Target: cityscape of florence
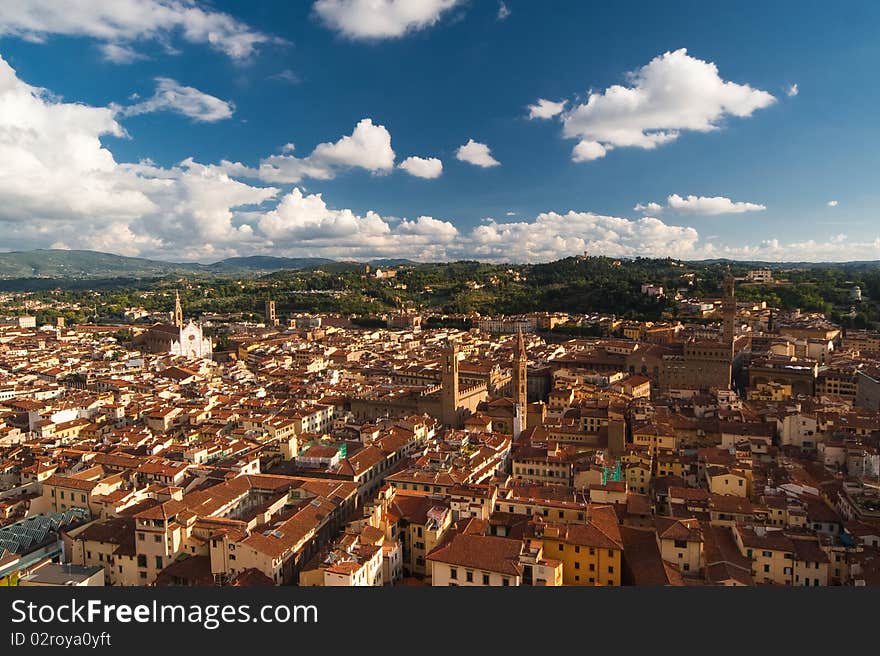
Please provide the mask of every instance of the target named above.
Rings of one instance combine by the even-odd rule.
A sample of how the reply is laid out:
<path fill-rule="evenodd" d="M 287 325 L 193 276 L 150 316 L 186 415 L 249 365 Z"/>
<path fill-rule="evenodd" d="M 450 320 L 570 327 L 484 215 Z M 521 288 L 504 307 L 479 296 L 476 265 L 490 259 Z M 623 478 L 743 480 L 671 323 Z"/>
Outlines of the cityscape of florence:
<path fill-rule="evenodd" d="M 879 4 L 858 1 L 844 8 L 779 1 L 752 8 L 733 4 L 495 0 L 322 0 L 236 3 L 230 0 L 0 1 L 0 583 L 12 598 L 31 589 L 210 588 L 218 598 L 239 588 L 636 587 L 868 587 L 880 585 L 880 233 L 877 220 L 880 129 L 876 120 Z"/>

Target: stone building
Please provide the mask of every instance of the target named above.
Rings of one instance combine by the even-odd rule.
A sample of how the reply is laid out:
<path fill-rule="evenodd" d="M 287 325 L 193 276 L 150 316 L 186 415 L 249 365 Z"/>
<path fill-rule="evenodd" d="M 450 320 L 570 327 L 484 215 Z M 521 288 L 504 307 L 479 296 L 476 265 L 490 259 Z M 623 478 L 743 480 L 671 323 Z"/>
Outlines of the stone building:
<path fill-rule="evenodd" d="M 189 359 L 212 359 L 213 349 L 211 339 L 204 336 L 202 326 L 190 320 L 185 323 L 178 291 L 175 296 L 175 307 L 173 315 L 173 323 L 156 323 L 134 340 L 135 345 L 150 353 L 165 354 L 180 356 Z"/>

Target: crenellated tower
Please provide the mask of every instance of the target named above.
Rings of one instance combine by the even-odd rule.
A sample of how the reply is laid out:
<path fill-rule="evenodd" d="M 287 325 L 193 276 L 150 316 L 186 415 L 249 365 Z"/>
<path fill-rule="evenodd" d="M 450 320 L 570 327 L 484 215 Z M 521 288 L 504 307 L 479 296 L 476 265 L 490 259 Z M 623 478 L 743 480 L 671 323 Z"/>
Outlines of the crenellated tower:
<path fill-rule="evenodd" d="M 460 394 L 459 377 L 459 361 L 458 357 L 459 351 L 457 341 L 448 338 L 443 352 L 442 373 L 442 391 L 441 420 L 443 424 L 457 429 L 460 423 L 458 410 Z"/>
<path fill-rule="evenodd" d="M 722 301 L 722 341 L 725 346 L 730 348 L 732 355 L 735 336 L 736 310 L 735 285 L 733 276 L 729 268 L 724 279 L 724 295 Z"/>

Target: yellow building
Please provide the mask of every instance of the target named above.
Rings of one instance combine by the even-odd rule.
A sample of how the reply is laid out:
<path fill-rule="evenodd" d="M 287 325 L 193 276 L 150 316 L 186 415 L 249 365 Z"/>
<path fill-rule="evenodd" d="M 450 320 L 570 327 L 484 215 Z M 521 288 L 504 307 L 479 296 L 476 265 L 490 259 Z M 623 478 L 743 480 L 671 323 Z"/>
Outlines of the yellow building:
<path fill-rule="evenodd" d="M 764 401 L 771 402 L 782 402 L 792 396 L 792 385 L 774 382 L 766 382 L 760 383 L 754 388 L 748 389 L 747 394 L 748 400 Z"/>
<path fill-rule="evenodd" d="M 402 569 L 406 575 L 431 578 L 432 569 L 426 558 L 440 542 L 453 522 L 453 513 L 447 504 L 426 496 L 412 496 L 397 492 L 389 504 L 387 513 L 389 521 L 387 538 L 400 541 L 402 549 Z"/>
<path fill-rule="evenodd" d="M 782 531 L 765 531 L 762 536 L 754 528 L 735 526 L 733 530 L 733 535 L 741 553 L 752 562 L 752 575 L 758 584 L 792 585 L 794 578 L 794 546 L 792 541 L 784 535 Z"/>
<path fill-rule="evenodd" d="M 621 586 L 623 544 L 620 535 L 618 520 L 614 511 L 610 506 L 592 507 L 588 524 L 536 524 L 536 535 L 543 543 L 545 557 L 559 559 L 563 564 L 563 585 L 606 585 Z"/>
<path fill-rule="evenodd" d="M 657 540 L 661 556 L 663 560 L 677 565 L 684 576 L 698 574 L 704 565 L 703 554 L 703 537 L 699 522 L 695 519 L 678 519 L 666 517 L 658 517 L 655 521 Z"/>
<path fill-rule="evenodd" d="M 730 469 L 722 467 L 708 467 L 706 474 L 709 484 L 709 491 L 714 494 L 725 495 L 733 495 L 741 497 L 749 497 L 751 493 L 751 487 L 752 471 L 749 469 Z"/>
<path fill-rule="evenodd" d="M 545 548 L 540 540 L 529 540 L 525 543 L 521 540 L 480 534 L 456 533 L 428 555 L 432 574 L 431 579 L 433 586 L 496 587 L 528 585 L 535 586 L 557 586 L 562 584 L 563 566 L 561 561 L 544 555 Z"/>
<path fill-rule="evenodd" d="M 678 438 L 673 428 L 669 425 L 648 422 L 642 425 L 633 427 L 632 433 L 634 445 L 647 447 L 651 453 L 655 453 L 659 450 L 674 451 L 678 450 Z"/>

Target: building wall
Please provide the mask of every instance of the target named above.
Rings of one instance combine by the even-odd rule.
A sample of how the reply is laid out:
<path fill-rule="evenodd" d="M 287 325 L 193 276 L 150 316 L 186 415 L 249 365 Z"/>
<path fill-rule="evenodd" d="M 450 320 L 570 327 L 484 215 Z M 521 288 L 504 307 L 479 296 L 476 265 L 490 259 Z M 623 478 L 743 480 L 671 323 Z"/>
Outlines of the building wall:
<path fill-rule="evenodd" d="M 563 564 L 563 585 L 604 585 L 617 586 L 621 585 L 621 549 L 608 549 L 568 544 L 556 538 L 549 538 L 545 535 L 542 539 L 544 546 L 544 557 L 560 560 Z"/>
<path fill-rule="evenodd" d="M 684 575 L 695 574 L 699 572 L 703 564 L 702 551 L 702 545 L 701 541 L 691 540 L 679 541 L 671 539 L 658 539 L 661 557 L 665 560 L 679 566 Z"/>
<path fill-rule="evenodd" d="M 521 586 L 521 578 L 487 570 L 474 569 L 435 561 L 431 561 L 431 582 L 433 586 L 448 587 L 453 586 L 472 587 Z M 469 572 L 472 580 L 467 581 Z M 488 578 L 487 582 L 484 577 Z"/>

